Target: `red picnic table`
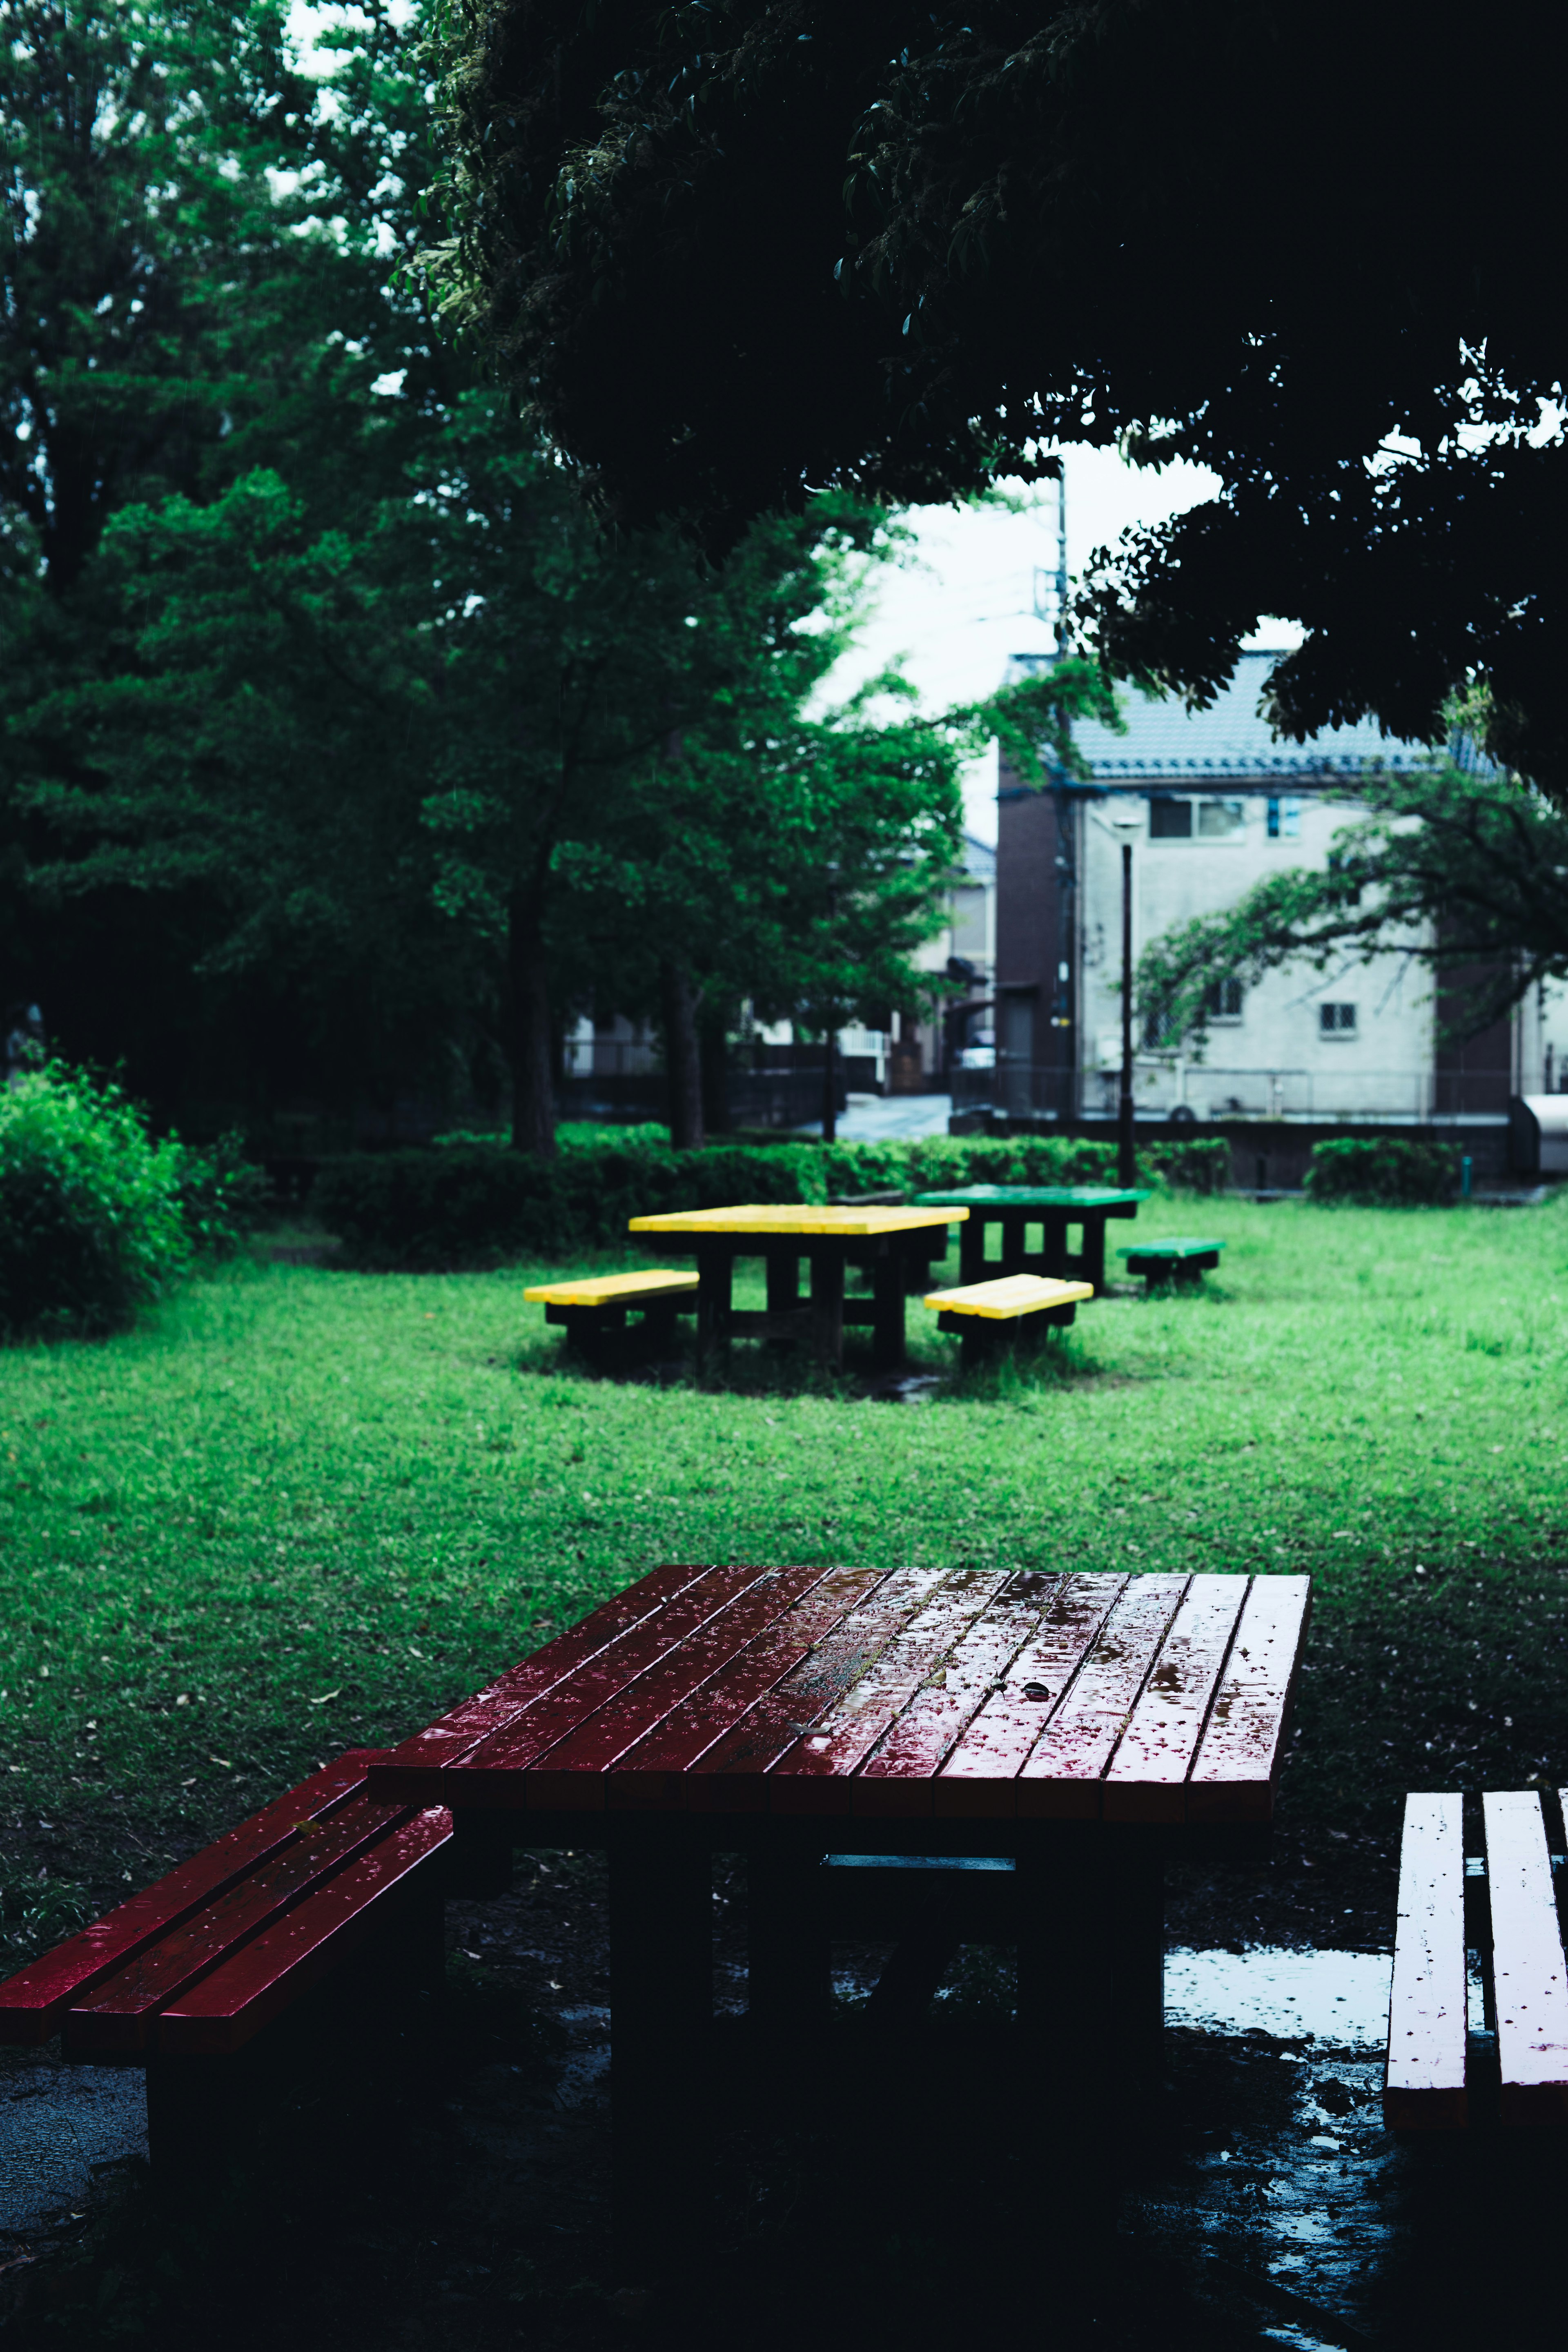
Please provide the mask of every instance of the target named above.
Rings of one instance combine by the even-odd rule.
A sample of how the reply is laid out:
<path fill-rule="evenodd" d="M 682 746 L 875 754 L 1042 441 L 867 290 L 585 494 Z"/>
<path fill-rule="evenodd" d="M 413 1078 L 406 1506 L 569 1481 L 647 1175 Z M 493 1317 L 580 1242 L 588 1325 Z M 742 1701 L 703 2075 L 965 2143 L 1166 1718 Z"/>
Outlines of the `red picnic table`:
<path fill-rule="evenodd" d="M 1082 2099 L 1119 2051 L 1157 2058 L 1161 2024 L 1164 1857 L 1202 1842 L 1241 1853 L 1270 1818 L 1310 1591 L 1308 1577 L 746 1567 L 658 1570 L 370 1769 L 384 1796 L 451 1809 L 458 1842 L 475 1860 L 519 1846 L 604 1844 L 610 1862 L 616 2207 L 622 2237 L 652 2264 L 691 2213 L 702 2158 L 702 2092 L 712 2011 L 711 1853 L 748 1856 L 752 2028 L 788 2038 L 827 2022 L 834 1899 L 850 1878 L 902 1877 L 912 1856 L 948 1865 L 946 1930 L 921 1927 L 936 1974 L 953 1941 L 1016 1936 L 1021 2060 L 1050 2099 Z M 976 1931 L 967 1896 L 997 1891 L 1000 1864 L 1009 1901 Z"/>

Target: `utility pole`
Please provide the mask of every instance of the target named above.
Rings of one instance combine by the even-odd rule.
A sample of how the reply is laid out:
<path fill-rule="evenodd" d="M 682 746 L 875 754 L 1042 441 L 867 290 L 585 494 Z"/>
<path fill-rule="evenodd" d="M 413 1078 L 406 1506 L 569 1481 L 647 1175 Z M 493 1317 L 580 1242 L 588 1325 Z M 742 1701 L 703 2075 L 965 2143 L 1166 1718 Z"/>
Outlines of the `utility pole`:
<path fill-rule="evenodd" d="M 1132 1019 L 1132 841 L 1124 838 L 1121 843 L 1122 912 L 1121 992 L 1121 1055 L 1118 1139 L 1118 1183 L 1123 1189 L 1131 1189 L 1135 1181 Z"/>

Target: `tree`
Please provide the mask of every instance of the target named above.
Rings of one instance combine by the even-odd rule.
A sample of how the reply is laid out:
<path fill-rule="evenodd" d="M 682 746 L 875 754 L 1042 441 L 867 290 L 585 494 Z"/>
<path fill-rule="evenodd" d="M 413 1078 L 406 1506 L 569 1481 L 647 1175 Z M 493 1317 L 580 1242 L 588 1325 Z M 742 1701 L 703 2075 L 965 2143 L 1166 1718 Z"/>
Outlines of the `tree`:
<path fill-rule="evenodd" d="M 1371 713 L 1400 738 L 1440 740 L 1445 698 L 1468 678 L 1491 682 L 1491 749 L 1556 793 L 1568 790 L 1568 743 L 1554 655 L 1565 617 L 1565 447 L 1550 427 L 1563 370 L 1533 226 L 1552 213 L 1555 108 L 1568 26 L 1538 0 L 1513 0 L 1479 39 L 1459 9 L 1233 0 L 1067 0 L 1054 8 L 885 0 L 849 10 L 820 0 L 632 0 L 585 11 L 565 0 L 445 0 L 453 236 L 441 257 L 450 308 L 482 338 L 596 492 L 625 518 L 683 517 L 720 546 L 758 514 L 833 481 L 892 501 L 960 495 L 1003 471 L 1039 470 L 1056 441 L 1121 442 L 1151 463 L 1182 455 L 1219 474 L 1221 496 L 1099 566 L 1081 615 L 1088 641 L 1119 672 L 1210 700 L 1260 612 L 1299 617 L 1307 641 L 1273 673 L 1270 712 L 1296 738 Z"/>
<path fill-rule="evenodd" d="M 1323 971 L 1330 963 L 1400 953 L 1457 981 L 1453 1023 L 1462 1035 L 1475 1034 L 1545 980 L 1568 977 L 1568 819 L 1522 780 L 1447 756 L 1421 774 L 1373 773 L 1346 795 L 1372 811 L 1336 834 L 1326 870 L 1285 870 L 1267 877 L 1229 909 L 1187 921 L 1154 941 L 1141 959 L 1135 982 L 1140 1017 L 1161 1035 L 1205 1039 L 1208 1007 L 1224 980 L 1253 984 L 1268 971 L 1299 961 Z"/>

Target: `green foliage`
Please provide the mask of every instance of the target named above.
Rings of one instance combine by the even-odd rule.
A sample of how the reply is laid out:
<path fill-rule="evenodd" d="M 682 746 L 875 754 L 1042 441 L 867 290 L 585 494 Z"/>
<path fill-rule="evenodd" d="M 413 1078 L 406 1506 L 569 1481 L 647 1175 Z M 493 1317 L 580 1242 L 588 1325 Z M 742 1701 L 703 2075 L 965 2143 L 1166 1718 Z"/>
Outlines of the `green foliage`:
<path fill-rule="evenodd" d="M 1316 970 L 1397 952 L 1426 966 L 1445 985 L 1446 1028 L 1463 1036 L 1487 1026 L 1536 986 L 1568 975 L 1568 816 L 1516 777 L 1446 760 L 1415 775 L 1373 771 L 1342 796 L 1372 811 L 1337 832 L 1325 869 L 1289 868 L 1269 875 L 1222 912 L 1190 919 L 1155 940 L 1140 959 L 1135 990 L 1141 1016 L 1161 1034 L 1205 1043 L 1209 1006 L 1226 979 L 1250 986 L 1269 971 L 1298 962 Z"/>
<path fill-rule="evenodd" d="M 1564 590 L 1540 553 L 1542 516 L 1558 510 L 1568 448 L 1552 427 L 1561 369 L 1517 225 L 1551 213 L 1556 11 L 1519 0 L 1479 48 L 1459 7 L 1394 5 L 1357 18 L 1358 70 L 1346 71 L 1347 14 L 1310 6 L 1262 16 L 1239 0 L 975 10 L 918 0 L 730 0 L 672 9 L 666 0 L 437 0 L 452 183 L 443 288 L 576 464 L 625 517 L 689 514 L 723 544 L 753 515 L 830 482 L 910 503 L 965 495 L 996 476 L 1053 470 L 1053 450 L 1085 439 L 1151 466 L 1184 459 L 1217 476 L 1215 493 L 1162 527 L 1131 533 L 1092 570 L 1080 610 L 1117 671 L 1214 699 L 1262 614 L 1299 618 L 1305 639 L 1276 669 L 1271 698 L 1287 731 L 1300 738 L 1371 713 L 1404 740 L 1440 740 L 1445 695 L 1478 668 L 1492 673 L 1510 763 L 1568 792 L 1568 743 L 1558 673 Z M 1426 125 L 1462 119 L 1478 151 L 1510 157 L 1484 187 L 1435 187 Z M 1304 147 L 1356 160 L 1308 211 L 1293 199 Z M 1371 257 L 1398 249 L 1401 300 L 1391 304 Z"/>
<path fill-rule="evenodd" d="M 205 1149 L 184 1146 L 181 1151 L 177 1197 L 192 1251 L 198 1259 L 216 1260 L 232 1256 L 245 1237 L 258 1228 L 271 1208 L 272 1190 L 268 1173 L 248 1157 L 244 1137 L 230 1131 Z"/>
<path fill-rule="evenodd" d="M 0 1332 L 13 1339 L 30 1334 L 98 1336 L 121 1327 L 185 1269 L 192 1246 L 180 1196 L 184 1156 L 177 1142 L 153 1142 L 142 1117 L 115 1086 L 100 1084 L 55 1062 L 24 1076 L 0 1096 Z"/>
<path fill-rule="evenodd" d="M 479 1140 L 451 1140 L 436 1149 L 347 1156 L 325 1165 L 310 1195 L 312 1211 L 343 1244 L 346 1264 L 376 1269 L 495 1265 L 522 1254 L 624 1246 L 631 1216 L 751 1202 L 808 1202 L 896 1187 L 907 1193 L 979 1182 L 1036 1184 L 1114 1181 L 1115 1145 L 1072 1137 L 937 1138 L 918 1141 L 713 1145 L 697 1151 L 672 1150 L 659 1129 L 564 1131 L 558 1158 L 549 1163 Z M 1143 1180 L 1216 1190 L 1228 1172 L 1228 1145 L 1213 1138 L 1147 1153 Z"/>
<path fill-rule="evenodd" d="M 1341 1137 L 1315 1143 L 1304 1180 L 1309 1197 L 1316 1203 L 1341 1202 L 1383 1205 L 1446 1202 L 1454 1199 L 1459 1181 L 1459 1154 L 1453 1147 L 1423 1139 Z"/>

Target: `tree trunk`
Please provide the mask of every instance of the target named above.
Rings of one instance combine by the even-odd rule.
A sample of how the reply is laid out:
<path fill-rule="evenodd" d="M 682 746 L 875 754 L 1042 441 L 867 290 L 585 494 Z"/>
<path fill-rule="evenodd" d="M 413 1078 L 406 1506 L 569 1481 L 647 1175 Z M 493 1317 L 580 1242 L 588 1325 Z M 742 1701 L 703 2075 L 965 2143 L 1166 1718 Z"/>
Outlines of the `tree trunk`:
<path fill-rule="evenodd" d="M 698 1016 L 698 993 L 686 970 L 667 960 L 660 964 L 668 1093 L 668 1120 L 672 1149 L 700 1149 L 705 1142 Z"/>
<path fill-rule="evenodd" d="M 707 1135 L 729 1133 L 731 1127 L 728 1090 L 729 1009 L 705 1004 L 699 1024 L 701 1098 L 704 1128 Z"/>
<path fill-rule="evenodd" d="M 829 1144 L 837 1140 L 837 1039 L 836 1013 L 831 1007 L 826 1018 L 824 1033 L 824 1069 L 822 1122 L 823 1141 Z"/>
<path fill-rule="evenodd" d="M 546 1160 L 555 1157 L 554 1103 L 552 1078 L 552 1030 L 548 973 L 539 908 L 532 895 L 521 887 L 513 892 L 509 908 L 508 961 L 510 992 L 510 1061 L 512 1081 L 512 1147 Z"/>

